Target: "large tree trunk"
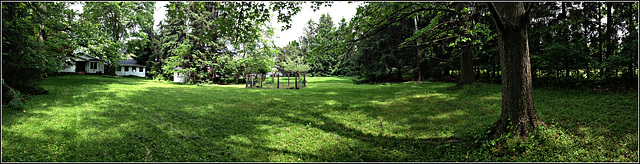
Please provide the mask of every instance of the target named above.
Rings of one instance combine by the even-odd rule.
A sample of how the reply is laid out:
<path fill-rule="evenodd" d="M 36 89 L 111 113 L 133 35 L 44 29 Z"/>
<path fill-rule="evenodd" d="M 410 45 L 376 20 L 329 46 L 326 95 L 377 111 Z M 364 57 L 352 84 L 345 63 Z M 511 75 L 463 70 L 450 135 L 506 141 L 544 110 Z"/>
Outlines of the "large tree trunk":
<path fill-rule="evenodd" d="M 473 70 L 473 61 L 471 49 L 470 47 L 468 48 L 463 48 L 463 51 L 461 57 L 461 61 L 460 78 L 458 82 L 458 85 L 464 85 L 469 84 L 475 82 L 475 77 Z M 471 46 L 472 45 L 467 45 L 470 46 Z"/>
<path fill-rule="evenodd" d="M 421 68 L 423 57 L 421 55 L 420 50 L 418 46 L 416 46 L 417 56 L 418 60 L 417 61 L 416 67 L 418 70 L 418 76 L 417 80 L 418 82 L 422 81 L 422 66 Z M 414 18 L 415 31 L 419 30 L 418 29 L 418 16 L 416 16 L 415 20 Z M 418 42 L 417 40 L 416 45 L 419 45 L 419 41 Z"/>
<path fill-rule="evenodd" d="M 604 57 L 605 59 L 604 58 L 605 61 L 610 58 L 613 54 L 613 46 L 614 44 L 612 36 L 613 36 L 613 26 L 612 26 L 614 21 L 612 18 L 612 5 L 611 1 L 606 3 L 607 17 L 606 33 L 605 35 L 606 53 Z M 605 67 L 604 70 L 605 79 L 610 79 L 612 70 L 608 67 Z"/>
<path fill-rule="evenodd" d="M 494 129 L 490 137 L 497 138 L 506 133 L 513 132 L 517 136 L 528 136 L 530 132 L 534 132 L 539 125 L 544 125 L 544 123 L 537 114 L 534 104 L 532 89 L 531 70 L 528 43 L 527 29 L 529 18 L 524 8 L 524 4 L 520 2 L 518 3 L 496 3 L 495 6 L 491 4 L 496 21 L 498 24 L 498 31 L 499 35 L 498 44 L 502 74 L 502 110 L 500 118 L 494 124 Z M 513 129 L 507 128 L 512 126 Z"/>
<path fill-rule="evenodd" d="M 461 47 L 462 51 L 460 63 L 461 65 L 459 76 L 459 80 L 457 84 L 458 85 L 464 85 L 469 84 L 475 82 L 475 77 L 473 70 L 473 56 L 471 50 L 471 44 L 468 44 L 467 46 Z M 466 30 L 469 30 L 469 26 L 465 25 L 468 19 L 469 14 L 465 13 L 465 17 L 461 19 L 460 20 L 459 25 L 465 27 L 465 30 L 461 30 L 459 31 L 459 35 L 464 36 Z M 462 3 L 459 3 L 458 8 L 460 10 L 463 8 Z"/>

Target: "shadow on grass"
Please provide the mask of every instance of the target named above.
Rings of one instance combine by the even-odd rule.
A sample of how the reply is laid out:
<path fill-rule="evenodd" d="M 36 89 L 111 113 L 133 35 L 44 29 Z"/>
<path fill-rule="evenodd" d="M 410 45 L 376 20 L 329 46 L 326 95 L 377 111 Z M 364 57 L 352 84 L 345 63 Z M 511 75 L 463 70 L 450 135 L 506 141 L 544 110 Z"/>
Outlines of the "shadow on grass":
<path fill-rule="evenodd" d="M 51 79 L 46 86 L 55 92 L 34 99 L 27 113 L 3 111 L 3 161 L 10 161 L 158 161 L 465 161 L 466 152 L 474 148 L 471 138 L 498 118 L 500 106 L 500 86 L 473 86 L 457 88 L 453 84 L 443 83 L 375 85 L 366 86 L 331 84 L 313 84 L 303 90 L 256 90 L 230 87 L 173 85 L 159 87 L 137 79 L 111 80 L 107 78 L 72 77 Z M 108 90 L 112 87 L 130 88 L 138 85 L 144 86 L 118 93 Z"/>

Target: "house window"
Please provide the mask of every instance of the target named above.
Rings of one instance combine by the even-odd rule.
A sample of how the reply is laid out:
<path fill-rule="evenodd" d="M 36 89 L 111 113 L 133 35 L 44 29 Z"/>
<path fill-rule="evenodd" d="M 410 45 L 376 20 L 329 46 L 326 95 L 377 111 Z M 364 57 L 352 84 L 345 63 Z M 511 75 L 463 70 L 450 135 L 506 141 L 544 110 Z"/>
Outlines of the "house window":
<path fill-rule="evenodd" d="M 97 69 L 97 62 L 91 62 L 90 65 L 90 69 Z"/>
<path fill-rule="evenodd" d="M 139 67 L 139 72 L 143 72 L 143 67 Z"/>
<path fill-rule="evenodd" d="M 132 72 L 136 72 L 136 67 L 131 66 L 133 67 L 131 67 Z"/>
<path fill-rule="evenodd" d="M 129 67 L 126 67 L 125 65 L 124 70 L 126 72 L 127 72 Z"/>

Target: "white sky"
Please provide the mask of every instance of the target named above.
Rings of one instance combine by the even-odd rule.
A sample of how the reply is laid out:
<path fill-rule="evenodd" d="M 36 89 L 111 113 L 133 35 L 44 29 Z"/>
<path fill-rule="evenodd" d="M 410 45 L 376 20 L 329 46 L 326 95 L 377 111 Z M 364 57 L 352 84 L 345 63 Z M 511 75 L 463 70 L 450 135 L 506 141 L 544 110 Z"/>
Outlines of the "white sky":
<path fill-rule="evenodd" d="M 362 2 L 356 2 L 350 3 L 343 1 L 337 1 L 333 2 L 331 7 L 325 7 L 323 6 L 318 10 L 314 12 L 310 7 L 312 5 L 309 3 L 303 3 L 301 11 L 292 17 L 291 28 L 285 31 L 281 31 L 282 23 L 277 23 L 277 16 L 274 12 L 272 15 L 271 26 L 275 28 L 275 33 L 273 39 L 276 46 L 283 47 L 289 42 L 294 40 L 298 40 L 299 36 L 303 36 L 303 30 L 306 23 L 310 18 L 317 23 L 322 13 L 329 13 L 333 20 L 335 26 L 337 26 L 340 20 L 344 17 L 348 21 L 355 15 L 358 5 L 362 4 Z M 157 1 L 155 5 L 156 9 L 154 13 L 154 29 L 158 29 L 157 25 L 160 21 L 165 19 L 166 9 L 164 6 L 170 2 L 164 1 Z"/>
<path fill-rule="evenodd" d="M 312 4 L 308 3 L 303 4 L 302 10 L 294 16 L 292 18 L 291 27 L 289 30 L 281 31 L 282 23 L 277 23 L 277 16 L 274 14 L 271 21 L 272 27 L 276 28 L 275 32 L 274 39 L 276 46 L 280 47 L 284 47 L 289 42 L 294 40 L 298 40 L 299 37 L 303 35 L 303 30 L 306 24 L 310 19 L 317 23 L 320 18 L 322 14 L 329 14 L 333 20 L 334 27 L 337 27 L 339 22 L 344 17 L 348 23 L 352 17 L 356 14 L 357 8 L 363 2 L 357 2 L 349 3 L 345 1 L 334 1 L 331 7 L 326 7 L 322 6 L 320 9 L 314 12 L 310 7 Z"/>

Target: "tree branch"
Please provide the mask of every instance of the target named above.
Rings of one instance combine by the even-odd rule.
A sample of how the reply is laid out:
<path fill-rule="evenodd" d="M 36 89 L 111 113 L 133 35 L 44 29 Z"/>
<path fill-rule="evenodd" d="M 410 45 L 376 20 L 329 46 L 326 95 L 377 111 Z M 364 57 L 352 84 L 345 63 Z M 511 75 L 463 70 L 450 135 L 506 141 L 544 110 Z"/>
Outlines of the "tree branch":
<path fill-rule="evenodd" d="M 427 8 L 420 8 L 422 9 L 415 10 L 411 12 L 405 14 L 399 17 L 396 17 L 396 19 L 392 21 L 382 25 L 382 27 L 375 30 L 376 31 L 370 34 L 367 30 L 367 33 L 364 33 L 364 36 L 357 39 L 346 41 L 349 42 L 356 42 L 367 38 L 388 28 L 393 24 L 398 22 L 407 17 L 418 12 L 423 11 L 430 11 L 434 10 L 439 11 L 451 12 L 459 14 L 457 11 L 449 9 L 445 9 Z"/>
<path fill-rule="evenodd" d="M 523 15 L 529 15 L 529 14 L 531 11 L 533 7 L 531 6 L 535 5 L 533 3 L 529 3 L 525 11 L 525 14 Z"/>
<path fill-rule="evenodd" d="M 415 47 L 429 45 L 429 44 L 444 40 L 452 38 L 456 38 L 462 36 L 460 35 L 454 35 L 456 36 L 451 36 L 438 39 L 423 43 L 416 45 L 404 45 L 397 48 L 402 48 Z"/>
<path fill-rule="evenodd" d="M 492 2 L 487 2 L 487 4 L 489 8 L 492 13 L 491 14 L 495 21 L 498 28 L 498 30 L 503 31 L 504 28 L 503 21 L 500 16 L 500 15 L 496 9 L 494 3 Z"/>

